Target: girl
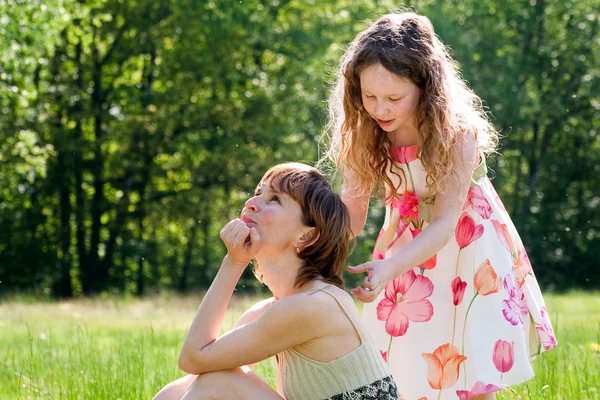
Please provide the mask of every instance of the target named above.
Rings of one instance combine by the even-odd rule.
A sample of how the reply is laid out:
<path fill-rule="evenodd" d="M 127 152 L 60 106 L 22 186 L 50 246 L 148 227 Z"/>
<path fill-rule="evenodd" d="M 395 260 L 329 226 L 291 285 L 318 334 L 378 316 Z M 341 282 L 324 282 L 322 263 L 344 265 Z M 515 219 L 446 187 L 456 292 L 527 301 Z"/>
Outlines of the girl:
<path fill-rule="evenodd" d="M 342 60 L 336 88 L 330 100 L 332 143 L 330 152 L 344 178 L 342 198 L 350 212 L 352 232 L 357 236 L 365 225 L 370 194 L 382 186 L 386 204 L 386 217 L 374 249 L 372 261 L 349 269 L 354 273 L 369 272 L 362 285 L 351 291 L 365 304 L 363 320 L 387 360 L 393 375 L 407 399 L 494 399 L 494 391 L 529 380 L 533 375 L 529 359 L 557 345 L 543 299 L 521 240 L 486 174 L 485 156 L 494 150 L 497 134 L 485 115 L 479 98 L 467 88 L 428 19 L 413 12 L 383 16 L 355 38 Z"/>
<path fill-rule="evenodd" d="M 179 367 L 190 375 L 170 384 L 157 395 L 155 399 L 276 399 L 299 400 L 359 398 L 364 399 L 398 399 L 396 386 L 378 349 L 367 337 L 352 299 L 343 289 L 342 274 L 346 261 L 350 236 L 350 222 L 346 207 L 317 169 L 301 164 L 291 163 L 272 167 L 260 182 L 253 197 L 247 201 L 240 218 L 227 223 L 220 234 L 227 248 L 227 254 L 188 331 L 179 358 Z M 252 258 L 256 259 L 261 279 L 273 293 L 273 298 L 259 303 L 245 313 L 235 329 L 219 337 L 223 319 L 233 291 L 242 273 Z M 253 373 L 248 365 L 274 356 L 277 361 L 277 392 Z"/>

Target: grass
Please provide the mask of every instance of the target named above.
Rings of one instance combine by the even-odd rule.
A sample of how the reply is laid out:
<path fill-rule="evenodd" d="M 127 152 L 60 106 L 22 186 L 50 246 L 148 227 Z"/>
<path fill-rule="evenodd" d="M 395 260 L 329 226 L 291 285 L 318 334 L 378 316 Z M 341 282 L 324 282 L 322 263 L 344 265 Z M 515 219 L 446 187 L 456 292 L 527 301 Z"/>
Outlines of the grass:
<path fill-rule="evenodd" d="M 29 302 L 17 300 L 0 304 L 0 399 L 149 399 L 165 384 L 183 375 L 176 367 L 176 357 L 186 331 L 201 297 L 167 297 L 142 299 L 86 299 L 63 302 Z M 559 342 L 559 347 L 540 356 L 534 363 L 537 377 L 526 383 L 501 392 L 498 399 L 600 399 L 600 293 L 577 293 L 563 295 L 547 294 L 545 298 Z M 233 326 L 243 311 L 258 299 L 237 296 L 224 320 L 227 329 Z M 274 365 L 271 359 L 257 365 L 256 372 L 274 387 Z"/>

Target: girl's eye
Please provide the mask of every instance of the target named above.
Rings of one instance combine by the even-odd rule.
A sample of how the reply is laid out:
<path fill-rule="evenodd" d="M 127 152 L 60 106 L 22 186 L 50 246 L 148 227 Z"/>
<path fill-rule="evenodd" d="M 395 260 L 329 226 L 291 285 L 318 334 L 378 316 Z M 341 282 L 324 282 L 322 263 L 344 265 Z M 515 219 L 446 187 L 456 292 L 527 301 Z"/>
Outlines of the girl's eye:
<path fill-rule="evenodd" d="M 276 202 L 280 203 L 280 200 L 278 196 L 277 195 L 273 195 L 270 200 L 272 201 L 276 201 Z"/>
<path fill-rule="evenodd" d="M 390 98 L 390 101 L 395 102 L 396 102 L 402 99 L 400 98 Z"/>

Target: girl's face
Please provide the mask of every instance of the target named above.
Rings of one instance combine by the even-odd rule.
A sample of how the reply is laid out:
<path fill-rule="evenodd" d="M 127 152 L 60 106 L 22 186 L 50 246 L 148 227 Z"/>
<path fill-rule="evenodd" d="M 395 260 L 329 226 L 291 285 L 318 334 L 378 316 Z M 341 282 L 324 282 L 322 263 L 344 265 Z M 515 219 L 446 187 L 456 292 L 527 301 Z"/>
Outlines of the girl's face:
<path fill-rule="evenodd" d="M 413 118 L 416 109 L 419 103 L 420 95 L 420 89 L 410 80 L 397 75 L 387 70 L 380 64 L 374 64 L 363 70 L 360 74 L 360 81 L 363 105 L 369 114 L 380 126 L 385 132 L 396 133 L 410 132 L 415 129 Z"/>
<path fill-rule="evenodd" d="M 253 197 L 246 201 L 241 217 L 242 221 L 249 227 L 255 227 L 260 237 L 261 249 L 269 248 L 281 251 L 286 250 L 295 251 L 294 247 L 298 246 L 304 233 L 311 229 L 303 224 L 302 219 L 302 211 L 300 205 L 291 197 L 287 193 L 278 192 L 267 182 L 262 182 L 256 189 Z"/>

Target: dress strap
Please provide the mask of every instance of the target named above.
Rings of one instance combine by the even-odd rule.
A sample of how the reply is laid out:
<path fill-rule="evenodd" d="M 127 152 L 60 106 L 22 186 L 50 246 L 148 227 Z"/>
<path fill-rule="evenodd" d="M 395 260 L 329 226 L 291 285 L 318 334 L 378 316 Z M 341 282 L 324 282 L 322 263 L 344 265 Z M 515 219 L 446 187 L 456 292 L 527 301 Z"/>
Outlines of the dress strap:
<path fill-rule="evenodd" d="M 480 150 L 477 155 L 476 165 L 474 169 L 472 174 L 471 187 L 478 184 L 479 180 L 487 175 L 487 171 L 488 172 L 486 163 L 485 154 Z"/>
<path fill-rule="evenodd" d="M 357 334 L 362 345 L 364 341 L 363 337 L 354 321 L 338 298 L 327 290 L 324 290 L 328 287 L 333 285 L 329 285 L 321 288 L 317 288 L 309 289 L 307 292 L 309 295 L 317 292 L 321 292 L 325 293 L 334 299 L 347 317 L 351 323 L 354 329 Z"/>

